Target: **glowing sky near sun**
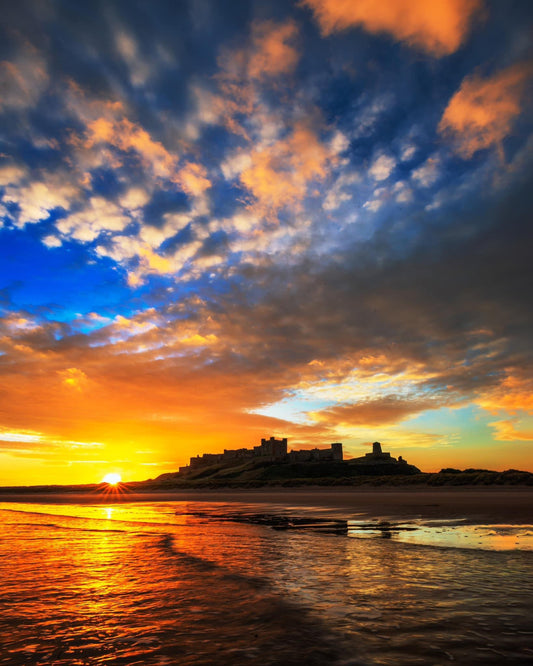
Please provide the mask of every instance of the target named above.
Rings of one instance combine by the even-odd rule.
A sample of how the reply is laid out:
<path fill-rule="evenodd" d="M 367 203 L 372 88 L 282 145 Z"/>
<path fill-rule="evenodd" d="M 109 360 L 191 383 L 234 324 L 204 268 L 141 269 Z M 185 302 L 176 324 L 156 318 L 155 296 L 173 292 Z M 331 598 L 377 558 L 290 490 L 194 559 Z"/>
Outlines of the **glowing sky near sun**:
<path fill-rule="evenodd" d="M 343 441 L 347 454 L 362 455 L 373 440 L 428 472 L 445 466 L 533 469 L 533 413 L 531 276 L 533 5 L 527 0 L 357 0 L 136 2 L 111 0 L 87 2 L 23 0 L 3 7 L 0 29 L 0 484 L 97 482 L 112 470 L 127 481 L 175 470 L 193 454 L 257 444 L 261 437 L 286 436 L 294 448 Z"/>

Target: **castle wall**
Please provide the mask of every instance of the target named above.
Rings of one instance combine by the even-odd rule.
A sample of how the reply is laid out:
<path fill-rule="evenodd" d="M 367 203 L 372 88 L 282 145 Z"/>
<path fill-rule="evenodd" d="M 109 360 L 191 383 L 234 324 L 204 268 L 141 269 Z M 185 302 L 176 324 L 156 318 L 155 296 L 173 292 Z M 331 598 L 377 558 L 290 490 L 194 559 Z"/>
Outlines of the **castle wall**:
<path fill-rule="evenodd" d="M 288 460 L 291 462 L 301 462 L 324 461 L 343 461 L 342 443 L 333 443 L 329 449 L 320 449 L 316 448 L 312 449 L 296 450 L 290 451 L 288 454 Z"/>
<path fill-rule="evenodd" d="M 179 468 L 184 471 L 223 462 L 228 463 L 254 458 L 260 458 L 272 461 L 288 461 L 299 462 L 322 461 L 343 461 L 342 443 L 332 443 L 329 449 L 306 449 L 287 452 L 288 444 L 287 438 L 279 439 L 272 437 L 268 439 L 261 439 L 261 445 L 248 449 L 244 448 L 233 450 L 225 450 L 220 454 L 204 454 L 200 456 L 190 457 L 190 468 Z"/>

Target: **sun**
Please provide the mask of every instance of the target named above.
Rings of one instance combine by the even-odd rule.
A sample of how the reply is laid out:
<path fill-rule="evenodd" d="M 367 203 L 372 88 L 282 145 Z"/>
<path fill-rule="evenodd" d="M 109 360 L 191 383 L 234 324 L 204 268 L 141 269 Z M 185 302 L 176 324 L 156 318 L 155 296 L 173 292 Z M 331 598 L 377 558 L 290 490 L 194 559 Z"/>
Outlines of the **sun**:
<path fill-rule="evenodd" d="M 121 477 L 120 474 L 116 473 L 108 473 L 101 481 L 110 485 L 114 486 L 118 485 L 121 481 Z"/>

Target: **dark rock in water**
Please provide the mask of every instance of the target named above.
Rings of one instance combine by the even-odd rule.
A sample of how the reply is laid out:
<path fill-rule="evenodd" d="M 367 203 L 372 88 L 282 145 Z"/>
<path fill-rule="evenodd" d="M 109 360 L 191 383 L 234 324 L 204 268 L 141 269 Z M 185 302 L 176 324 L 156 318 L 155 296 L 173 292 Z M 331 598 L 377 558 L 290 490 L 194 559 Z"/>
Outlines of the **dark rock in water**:
<path fill-rule="evenodd" d="M 350 524 L 348 520 L 314 517 L 291 516 L 276 514 L 248 514 L 238 513 L 208 514 L 199 512 L 195 515 L 219 521 L 225 521 L 265 526 L 278 530 L 296 530 L 301 529 L 324 533 L 346 535 L 350 532 L 355 533 L 360 532 L 379 532 L 381 536 L 389 538 L 393 532 L 417 530 L 415 526 L 406 526 L 385 521 L 356 524 Z"/>
<path fill-rule="evenodd" d="M 270 527 L 280 530 L 301 529 L 307 529 L 339 533 L 343 533 L 347 532 L 347 521 L 322 518 L 312 518 L 270 514 L 227 514 L 217 519 L 244 523 L 262 525 Z"/>
<path fill-rule="evenodd" d="M 243 514 L 239 513 L 209 514 L 199 512 L 194 515 L 219 521 L 226 521 L 266 526 L 277 530 L 308 529 L 316 531 L 335 533 L 347 533 L 348 525 L 346 520 L 323 518 L 293 516 L 270 514 Z"/>

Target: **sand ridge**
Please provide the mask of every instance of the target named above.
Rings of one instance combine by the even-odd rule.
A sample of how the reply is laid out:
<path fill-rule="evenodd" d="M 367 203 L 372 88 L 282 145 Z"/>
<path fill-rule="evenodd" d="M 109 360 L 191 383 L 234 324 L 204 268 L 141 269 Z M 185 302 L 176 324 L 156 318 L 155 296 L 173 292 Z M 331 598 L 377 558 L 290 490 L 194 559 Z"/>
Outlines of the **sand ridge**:
<path fill-rule="evenodd" d="M 407 487 L 401 488 L 345 488 L 332 490 L 321 487 L 291 488 L 270 488 L 243 490 L 223 489 L 216 490 L 192 489 L 178 491 L 140 492 L 127 492 L 118 494 L 70 493 L 19 493 L 15 491 L 0 494 L 0 505 L 5 502 L 44 503 L 56 504 L 172 501 L 270 503 L 304 507 L 316 507 L 337 509 L 371 518 L 391 517 L 398 519 L 416 518 L 429 519 L 463 519 L 473 524 L 480 523 L 533 524 L 533 487 L 486 487 L 446 488 Z"/>

